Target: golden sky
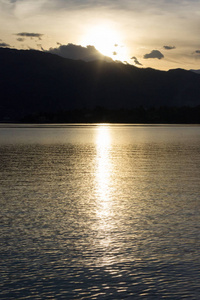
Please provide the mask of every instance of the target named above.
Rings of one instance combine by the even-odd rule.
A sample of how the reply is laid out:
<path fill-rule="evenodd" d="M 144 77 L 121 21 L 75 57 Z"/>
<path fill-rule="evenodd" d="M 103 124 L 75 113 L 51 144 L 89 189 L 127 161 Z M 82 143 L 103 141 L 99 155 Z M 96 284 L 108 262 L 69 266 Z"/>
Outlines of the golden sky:
<path fill-rule="evenodd" d="M 118 60 L 141 67 L 150 67 L 163 70 L 175 68 L 194 69 L 200 69 L 200 0 L 125 0 L 121 1 L 117 0 L 103 0 L 99 1 L 91 0 L 0 0 L 0 46 L 22 49 L 27 49 L 31 48 L 41 50 L 49 50 L 54 53 L 61 54 L 63 56 L 77 59 L 81 52 L 81 59 L 87 56 L 88 61 L 90 56 L 98 58 L 99 52 L 110 57 L 114 60 Z M 86 47 L 89 45 L 95 47 Z"/>

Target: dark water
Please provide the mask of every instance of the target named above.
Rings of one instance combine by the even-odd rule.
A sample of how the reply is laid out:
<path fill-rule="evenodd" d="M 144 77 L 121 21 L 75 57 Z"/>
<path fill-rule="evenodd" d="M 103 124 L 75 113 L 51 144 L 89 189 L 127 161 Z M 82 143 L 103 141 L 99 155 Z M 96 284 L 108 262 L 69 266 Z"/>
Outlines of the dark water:
<path fill-rule="evenodd" d="M 0 246 L 1 262 L 0 299 L 200 299 L 200 126 L 136 126 L 114 125 L 50 126 L 0 126 L 0 195 L 1 207 L 0 216 L 1 242 Z"/>

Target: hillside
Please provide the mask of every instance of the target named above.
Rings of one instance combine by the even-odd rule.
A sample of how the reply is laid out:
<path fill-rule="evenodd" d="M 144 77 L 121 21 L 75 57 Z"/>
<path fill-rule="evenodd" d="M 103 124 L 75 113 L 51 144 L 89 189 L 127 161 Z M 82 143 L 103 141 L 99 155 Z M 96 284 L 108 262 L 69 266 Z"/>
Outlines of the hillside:
<path fill-rule="evenodd" d="M 179 69 L 166 72 L 152 69 L 142 69 L 120 63 L 111 63 L 100 61 L 87 62 L 65 59 L 52 54 L 39 51 L 29 50 L 18 50 L 6 48 L 0 48 L 0 83 L 1 87 L 0 108 L 0 120 L 20 120 L 28 115 L 43 113 L 57 113 L 79 109 L 92 110 L 98 107 L 110 110 L 117 110 L 122 109 L 129 110 L 141 107 L 148 109 L 152 107 L 157 108 L 165 106 L 168 107 L 195 107 L 200 105 L 200 75 L 192 72 Z"/>

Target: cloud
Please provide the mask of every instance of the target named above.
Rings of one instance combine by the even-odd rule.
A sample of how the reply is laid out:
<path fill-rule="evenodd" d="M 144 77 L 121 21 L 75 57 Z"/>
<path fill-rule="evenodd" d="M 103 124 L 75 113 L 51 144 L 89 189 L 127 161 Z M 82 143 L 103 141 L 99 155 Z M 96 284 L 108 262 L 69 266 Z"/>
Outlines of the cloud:
<path fill-rule="evenodd" d="M 61 45 L 57 48 L 51 48 L 47 51 L 45 52 L 50 52 L 50 53 L 58 55 L 62 57 L 77 60 L 91 61 L 96 60 L 103 60 L 111 62 L 112 60 L 111 58 L 103 55 L 93 46 L 90 45 L 86 47 L 80 46 L 82 45 L 77 45 L 70 43 L 66 45 Z"/>
<path fill-rule="evenodd" d="M 117 52 L 115 51 L 114 50 L 113 55 L 117 55 Z"/>
<path fill-rule="evenodd" d="M 1 44 L 0 42 L 0 47 L 3 47 L 1 48 L 6 47 L 10 47 L 10 45 L 6 43 L 2 42 Z"/>
<path fill-rule="evenodd" d="M 198 0 L 184 0 L 184 2 L 180 0 L 164 0 L 160 1 L 152 0 L 133 0 L 135 1 L 127 0 L 122 1 L 120 0 L 103 0 L 99 1 L 89 0 L 50 0 L 41 0 L 41 6 L 49 9 L 57 10 L 61 9 L 74 10 L 93 8 L 92 9 L 98 8 L 121 10 L 129 10 L 142 12 L 147 11 L 153 11 L 160 14 L 160 11 L 173 11 L 173 13 L 178 6 L 180 11 L 185 11 L 193 5 L 195 5 Z M 33 2 L 33 0 L 29 0 L 29 2 Z M 20 2 L 23 0 L 19 1 Z"/>
<path fill-rule="evenodd" d="M 166 50 L 170 50 L 175 49 L 177 48 L 174 46 L 169 46 L 166 45 L 162 47 Z"/>
<path fill-rule="evenodd" d="M 26 37 L 35 38 L 42 39 L 40 38 L 44 35 L 40 33 L 32 33 L 26 32 L 22 32 L 20 33 L 14 34 L 21 37 Z"/>
<path fill-rule="evenodd" d="M 194 55 L 195 58 L 198 59 L 200 58 L 200 50 L 197 50 L 193 52 L 192 55 Z"/>
<path fill-rule="evenodd" d="M 23 38 L 17 38 L 17 41 L 22 42 L 26 39 Z"/>
<path fill-rule="evenodd" d="M 158 50 L 152 50 L 151 53 L 147 54 L 144 55 L 144 59 L 155 58 L 160 59 L 164 58 L 164 55 Z"/>
<path fill-rule="evenodd" d="M 164 0 L 160 1 L 152 0 L 133 0 L 135 1 L 127 0 L 122 1 L 120 0 L 99 0 L 101 1 L 93 0 L 0 0 L 0 11 L 5 11 L 21 19 L 25 17 L 32 17 L 34 14 L 39 15 L 47 15 L 52 12 L 54 13 L 59 12 L 71 12 L 83 10 L 88 11 L 97 11 L 102 10 L 102 12 L 108 10 L 118 12 L 122 11 L 124 12 L 128 11 L 132 14 L 152 14 L 156 15 L 172 13 L 174 15 L 181 14 L 185 14 L 194 10 L 195 3 L 199 0 Z"/>
<path fill-rule="evenodd" d="M 133 59 L 136 66 L 137 65 L 141 65 L 142 67 L 142 65 L 134 55 L 131 59 Z"/>
<path fill-rule="evenodd" d="M 127 0 L 122 1 L 120 0 L 103 0 L 99 1 L 95 0 L 0 0 L 0 11 L 7 11 L 20 18 L 24 16 L 31 16 L 36 13 L 45 14 L 45 15 L 51 12 L 67 11 L 67 12 L 83 10 L 98 10 L 102 9 L 102 11 L 108 10 L 123 11 L 128 11 L 132 14 L 133 13 L 139 13 L 153 15 L 161 15 L 169 14 L 176 15 L 181 15 L 181 17 L 186 17 L 189 13 L 193 13 L 196 11 L 199 0 L 164 0 L 160 1 L 152 0 L 133 0 L 135 1 Z"/>

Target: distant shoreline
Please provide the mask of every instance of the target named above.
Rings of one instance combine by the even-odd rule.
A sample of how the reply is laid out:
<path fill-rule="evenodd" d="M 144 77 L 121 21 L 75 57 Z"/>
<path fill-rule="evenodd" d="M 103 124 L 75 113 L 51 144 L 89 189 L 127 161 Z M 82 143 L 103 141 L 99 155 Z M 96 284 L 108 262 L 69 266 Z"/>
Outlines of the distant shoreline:
<path fill-rule="evenodd" d="M 94 109 L 77 109 L 65 111 L 53 112 L 42 112 L 28 115 L 18 120 L 8 120 L 4 123 L 12 123 L 16 121 L 18 123 L 33 123 L 31 124 L 40 123 L 54 124 L 59 123 L 89 123 L 87 124 L 96 123 L 106 123 L 139 124 L 200 124 L 200 106 L 194 107 L 166 107 L 154 108 L 156 107 L 145 108 L 141 106 L 141 107 L 130 109 L 109 109 L 101 107 L 97 107 Z M 1 120 L 2 123 L 5 120 Z"/>

